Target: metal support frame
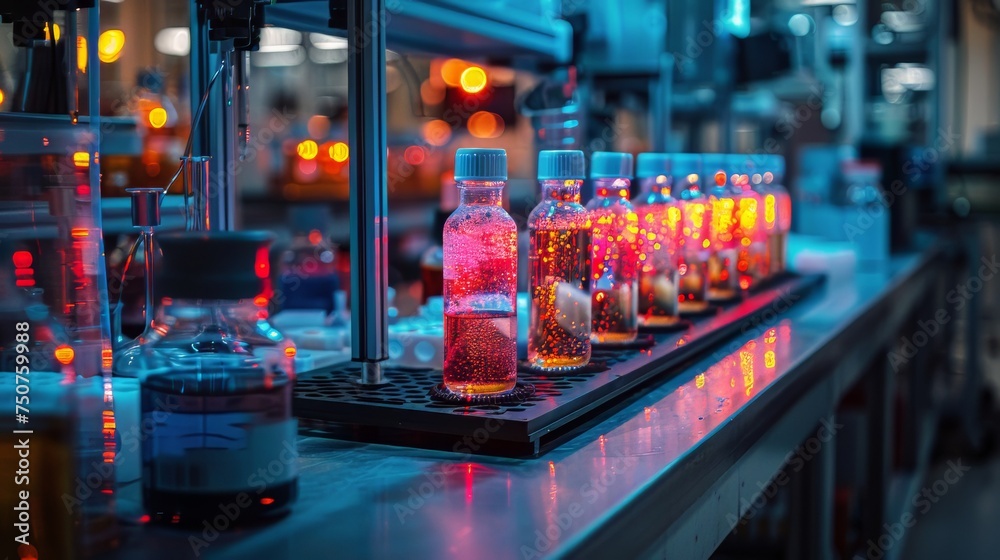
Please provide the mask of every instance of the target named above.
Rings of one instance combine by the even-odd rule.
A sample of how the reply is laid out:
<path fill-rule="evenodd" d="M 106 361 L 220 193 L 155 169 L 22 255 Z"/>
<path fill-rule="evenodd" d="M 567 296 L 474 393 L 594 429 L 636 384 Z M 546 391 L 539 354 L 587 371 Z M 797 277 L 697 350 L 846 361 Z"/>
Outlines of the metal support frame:
<path fill-rule="evenodd" d="M 350 161 L 351 293 L 352 359 L 363 363 L 361 384 L 371 385 L 384 384 L 380 363 L 388 358 L 387 303 L 387 169 L 385 46 L 385 0 L 358 0 L 348 3 L 347 15 L 349 56 L 348 61 L 349 137 L 352 154 Z"/>

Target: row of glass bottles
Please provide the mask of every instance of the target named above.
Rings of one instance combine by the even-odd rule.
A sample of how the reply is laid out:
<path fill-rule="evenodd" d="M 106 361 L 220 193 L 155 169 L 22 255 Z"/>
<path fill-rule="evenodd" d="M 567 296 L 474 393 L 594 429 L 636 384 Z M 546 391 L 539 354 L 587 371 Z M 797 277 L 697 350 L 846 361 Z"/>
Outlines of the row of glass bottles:
<path fill-rule="evenodd" d="M 528 217 L 530 317 L 528 339 L 528 362 L 542 371 L 569 371 L 589 364 L 592 344 L 624 345 L 635 341 L 639 326 L 669 326 L 679 322 L 681 313 L 702 311 L 712 302 L 737 298 L 752 285 L 784 270 L 785 241 L 790 221 L 790 199 L 779 183 L 784 164 L 780 157 L 679 154 L 641 154 L 638 159 L 639 195 L 634 208 L 629 197 L 634 162 L 630 153 L 594 152 L 590 166 L 595 196 L 584 208 L 579 201 L 584 175 L 583 152 L 556 150 L 539 153 L 538 174 L 543 199 Z M 465 396 L 504 393 L 516 384 L 516 339 L 517 227 L 500 203 L 507 174 L 505 151 L 494 149 L 460 149 L 456 155 L 455 178 L 461 194 L 461 204 L 444 225 L 444 385 L 451 392 Z M 704 193 L 700 180 L 703 168 L 712 185 Z"/>

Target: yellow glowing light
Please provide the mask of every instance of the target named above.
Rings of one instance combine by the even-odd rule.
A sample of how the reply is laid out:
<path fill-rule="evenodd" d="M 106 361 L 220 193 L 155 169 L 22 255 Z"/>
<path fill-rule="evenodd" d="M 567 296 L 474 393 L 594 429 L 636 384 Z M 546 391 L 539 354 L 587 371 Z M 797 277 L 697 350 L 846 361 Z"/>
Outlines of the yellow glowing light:
<path fill-rule="evenodd" d="M 123 31 L 114 29 L 103 32 L 99 37 L 98 48 L 99 58 L 101 62 L 110 63 L 117 61 L 120 57 L 125 45 L 125 35 Z"/>
<path fill-rule="evenodd" d="M 774 194 L 768 194 L 765 196 L 764 207 L 764 218 L 767 229 L 773 229 L 775 224 L 776 212 L 775 214 L 776 200 Z"/>
<path fill-rule="evenodd" d="M 460 86 L 463 72 L 469 67 L 468 63 L 459 59 L 449 59 L 442 64 L 440 72 L 441 78 L 447 86 L 456 87 Z"/>
<path fill-rule="evenodd" d="M 74 238 L 80 239 L 89 237 L 90 233 L 87 228 L 79 227 L 75 227 L 71 229 L 71 236 Z"/>
<path fill-rule="evenodd" d="M 86 37 L 81 36 L 77 38 L 77 62 L 78 70 L 85 73 L 87 69 L 88 57 L 87 42 Z"/>
<path fill-rule="evenodd" d="M 703 374 L 700 374 L 696 375 L 695 380 L 696 388 L 700 389 L 704 388 L 706 381 L 705 374 L 701 373 Z"/>
<path fill-rule="evenodd" d="M 1 89 L 0 91 L 0 104 L 2 104 L 4 100 L 4 93 Z"/>
<path fill-rule="evenodd" d="M 84 152 L 75 152 L 73 155 L 73 159 L 75 167 L 85 168 L 89 167 L 90 163 L 90 157 L 88 152 Z"/>
<path fill-rule="evenodd" d="M 160 107 L 156 107 L 149 112 L 148 119 L 151 126 L 156 129 L 162 128 L 166 124 L 168 116 L 164 108 Z"/>
<path fill-rule="evenodd" d="M 425 141 L 434 146 L 444 146 L 450 139 L 452 132 L 450 125 L 446 121 L 439 119 L 429 121 L 422 126 L 422 134 Z"/>
<path fill-rule="evenodd" d="M 63 345 L 58 347 L 55 351 L 55 357 L 61 364 L 66 365 L 70 364 L 73 360 L 75 356 L 75 353 L 72 347 L 65 345 Z"/>
<path fill-rule="evenodd" d="M 316 142 L 312 140 L 306 140 L 301 142 L 297 146 L 297 154 L 302 158 L 306 160 L 312 160 L 316 158 L 318 154 L 318 146 Z"/>
<path fill-rule="evenodd" d="M 295 356 L 297 352 L 295 347 L 286 347 L 284 351 L 286 357 L 292 358 L 295 357 Z"/>
<path fill-rule="evenodd" d="M 53 24 L 53 30 L 54 40 L 58 42 L 61 37 L 61 27 L 57 24 Z M 46 23 L 43 28 L 45 41 L 53 40 L 53 37 L 50 36 L 50 29 L 48 23 Z"/>
<path fill-rule="evenodd" d="M 475 66 L 471 66 L 463 71 L 460 76 L 460 81 L 462 89 L 468 93 L 477 93 L 481 91 L 486 87 L 488 82 L 486 73 L 481 67 Z"/>
<path fill-rule="evenodd" d="M 329 148 L 329 157 L 336 162 L 342 163 L 349 158 L 349 146 L 343 142 L 337 142 Z"/>
<path fill-rule="evenodd" d="M 768 350 L 770 351 L 765 352 L 764 357 L 764 364 L 767 369 L 773 369 L 776 364 L 776 356 L 774 351 Z"/>

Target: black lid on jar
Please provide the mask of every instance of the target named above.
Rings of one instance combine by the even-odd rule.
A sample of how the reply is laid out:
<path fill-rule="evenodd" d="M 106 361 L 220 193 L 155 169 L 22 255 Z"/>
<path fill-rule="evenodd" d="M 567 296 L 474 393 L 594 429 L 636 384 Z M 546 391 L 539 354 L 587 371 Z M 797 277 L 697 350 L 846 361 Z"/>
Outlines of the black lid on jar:
<path fill-rule="evenodd" d="M 273 239 L 269 232 L 259 231 L 213 231 L 209 232 L 171 232 L 158 235 L 155 240 L 163 253 L 156 271 L 156 291 L 159 297 L 168 297 L 182 299 L 249 299 L 261 294 L 269 277 L 269 247 Z"/>

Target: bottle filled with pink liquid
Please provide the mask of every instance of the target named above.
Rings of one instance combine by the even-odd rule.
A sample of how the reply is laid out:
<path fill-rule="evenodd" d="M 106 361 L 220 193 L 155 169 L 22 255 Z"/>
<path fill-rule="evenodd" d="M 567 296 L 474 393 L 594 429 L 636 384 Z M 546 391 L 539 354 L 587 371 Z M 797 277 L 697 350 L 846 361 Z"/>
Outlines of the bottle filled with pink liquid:
<path fill-rule="evenodd" d="M 455 162 L 455 180 L 460 193 L 460 205 L 445 222 L 443 236 L 444 364 L 444 386 L 451 392 L 465 396 L 497 394 L 512 390 L 516 383 L 517 352 L 516 347 L 517 228 L 515 223 L 502 206 L 502 194 L 507 178 L 507 158 L 503 149 L 464 149 L 457 150 Z"/>
<path fill-rule="evenodd" d="M 638 337 L 638 267 L 640 246 L 638 217 L 631 204 L 629 190 L 633 167 L 633 156 L 627 153 L 595 152 L 592 157 L 591 174 L 596 196 L 585 206 L 590 213 L 591 233 L 591 267 L 590 286 L 592 313 L 591 342 L 610 345 L 630 343 Z"/>
<path fill-rule="evenodd" d="M 707 187 L 706 191 L 711 209 L 711 218 L 709 225 L 710 252 L 708 266 L 709 276 L 708 297 L 709 301 L 728 301 L 741 295 L 737 268 L 738 248 L 737 230 L 739 210 L 737 201 L 742 191 L 730 182 L 731 158 L 723 154 L 704 154 L 702 158 Z"/>

